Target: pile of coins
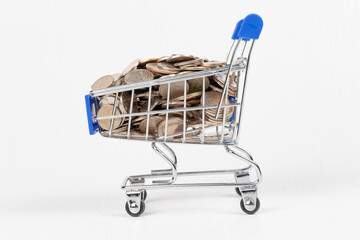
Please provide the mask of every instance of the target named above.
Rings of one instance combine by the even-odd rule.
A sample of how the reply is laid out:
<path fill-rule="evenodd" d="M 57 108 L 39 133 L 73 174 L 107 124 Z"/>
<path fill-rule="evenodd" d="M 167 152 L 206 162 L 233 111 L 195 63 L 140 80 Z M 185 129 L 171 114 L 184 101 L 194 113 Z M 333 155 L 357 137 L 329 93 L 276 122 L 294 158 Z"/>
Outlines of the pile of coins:
<path fill-rule="evenodd" d="M 157 85 L 152 87 L 150 96 L 149 88 L 135 90 L 132 98 L 132 91 L 119 92 L 116 102 L 116 94 L 111 94 L 98 97 L 98 108 L 97 117 L 111 116 L 115 110 L 115 115 L 131 113 L 139 113 L 144 112 L 144 115 L 121 118 L 114 118 L 111 126 L 111 119 L 106 119 L 98 120 L 99 125 L 102 129 L 102 134 L 106 135 L 111 127 L 114 135 L 119 135 L 144 136 L 144 134 L 153 137 L 162 137 L 166 135 L 169 137 L 177 137 L 182 136 L 184 128 L 184 111 L 172 112 L 167 115 L 168 123 L 166 128 L 166 113 L 149 115 L 149 123 L 148 125 L 146 111 L 194 107 L 199 106 L 213 106 L 218 104 L 224 84 L 226 74 L 215 74 L 214 76 L 206 77 L 204 83 L 204 87 L 205 95 L 203 95 L 203 78 L 196 78 L 191 80 L 175 82 L 170 84 L 169 99 L 168 99 L 168 84 Z M 91 87 L 93 91 L 106 88 L 123 85 L 128 85 L 161 78 L 211 69 L 225 66 L 227 62 L 215 61 L 210 61 L 204 58 L 199 58 L 191 55 L 173 54 L 173 55 L 157 58 L 151 58 L 144 61 L 137 59 L 128 66 L 121 73 L 100 77 Z M 223 117 L 227 122 L 232 115 L 234 110 L 231 106 L 221 111 L 217 120 L 215 117 L 216 108 L 205 109 L 205 127 L 223 124 Z M 191 132 L 191 135 L 198 134 L 197 128 L 202 125 L 202 110 L 187 110 L 185 119 L 186 129 L 186 133 Z M 237 79 L 234 73 L 230 77 L 230 82 L 228 90 L 228 96 L 236 96 Z M 115 101 L 117 105 L 114 110 Z"/>

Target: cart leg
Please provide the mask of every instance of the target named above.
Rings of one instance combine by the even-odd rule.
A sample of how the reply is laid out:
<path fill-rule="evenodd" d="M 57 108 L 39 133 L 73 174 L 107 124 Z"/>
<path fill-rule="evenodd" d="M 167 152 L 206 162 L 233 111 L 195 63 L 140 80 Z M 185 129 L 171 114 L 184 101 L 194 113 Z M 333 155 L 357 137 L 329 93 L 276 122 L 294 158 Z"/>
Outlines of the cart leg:
<path fill-rule="evenodd" d="M 250 182 L 250 176 L 249 172 L 241 171 L 242 172 L 237 172 L 233 175 L 235 175 L 235 179 L 236 183 L 245 184 L 251 183 Z M 237 194 L 240 196 L 242 196 L 242 194 L 241 192 L 243 187 L 240 186 L 235 189 Z"/>
<path fill-rule="evenodd" d="M 249 152 L 237 146 L 225 146 L 226 151 L 232 155 L 240 159 L 250 165 L 247 167 L 240 170 L 242 171 L 238 173 L 247 172 L 247 173 L 252 169 L 250 168 L 254 168 L 255 169 L 256 177 L 256 181 L 252 182 L 249 181 L 249 184 L 255 185 L 259 184 L 262 180 L 262 174 L 260 168 L 257 163 L 253 160 L 253 158 Z"/>
<path fill-rule="evenodd" d="M 260 206 L 260 202 L 257 196 L 257 185 L 261 182 L 262 178 L 262 174 L 260 169 L 257 163 L 253 159 L 250 153 L 243 149 L 239 147 L 235 146 L 225 146 L 225 148 L 229 153 L 247 163 L 249 166 L 240 170 L 240 171 L 235 172 L 235 179 L 236 183 L 242 184 L 236 188 L 236 191 L 242 198 L 240 202 L 240 205 L 243 211 L 248 214 L 253 214 L 259 210 Z M 250 181 L 250 170 L 255 168 L 256 177 L 257 177 L 256 181 Z"/>
<path fill-rule="evenodd" d="M 174 151 L 166 144 L 164 143 L 160 143 L 152 142 L 152 147 L 156 153 L 160 155 L 170 166 L 171 167 L 170 169 L 152 170 L 151 173 L 156 175 L 160 174 L 169 175 L 171 176 L 171 179 L 167 180 L 157 180 L 153 181 L 153 183 L 162 184 L 171 184 L 175 182 L 177 178 L 177 158 Z M 159 146 L 160 145 L 170 154 L 166 154 Z"/>
<path fill-rule="evenodd" d="M 143 200 L 142 201 L 143 194 L 143 190 L 128 190 L 130 191 L 126 191 L 127 199 L 127 201 L 125 207 L 126 210 L 129 215 L 135 217 L 139 216 L 144 212 L 145 208 L 145 204 Z"/>

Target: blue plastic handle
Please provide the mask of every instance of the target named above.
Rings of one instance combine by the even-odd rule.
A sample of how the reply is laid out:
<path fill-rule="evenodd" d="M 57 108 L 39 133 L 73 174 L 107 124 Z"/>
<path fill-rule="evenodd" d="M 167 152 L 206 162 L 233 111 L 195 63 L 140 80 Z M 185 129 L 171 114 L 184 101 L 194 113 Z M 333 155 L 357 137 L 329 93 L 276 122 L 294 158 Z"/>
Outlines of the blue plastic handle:
<path fill-rule="evenodd" d="M 263 26 L 263 21 L 261 17 L 259 15 L 255 14 L 248 14 L 243 20 L 243 22 L 238 36 L 242 38 L 242 40 L 247 41 L 251 39 L 258 39 L 262 30 Z"/>
<path fill-rule="evenodd" d="M 243 19 L 241 20 L 237 23 L 234 31 L 232 37 L 233 40 L 238 40 L 239 38 L 239 34 L 243 23 Z"/>
<path fill-rule="evenodd" d="M 85 95 L 86 110 L 87 114 L 88 126 L 90 136 L 91 135 L 93 135 L 98 131 L 99 127 L 97 122 L 94 123 L 93 121 L 91 109 L 93 104 L 95 104 L 95 98 L 90 96 L 91 95 Z"/>

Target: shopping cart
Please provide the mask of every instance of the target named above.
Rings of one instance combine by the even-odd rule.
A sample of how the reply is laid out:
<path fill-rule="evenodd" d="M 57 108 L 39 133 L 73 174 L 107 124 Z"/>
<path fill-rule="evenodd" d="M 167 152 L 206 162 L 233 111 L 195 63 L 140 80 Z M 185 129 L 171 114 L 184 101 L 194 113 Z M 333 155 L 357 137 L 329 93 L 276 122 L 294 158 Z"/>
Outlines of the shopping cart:
<path fill-rule="evenodd" d="M 150 174 L 131 176 L 125 178 L 121 188 L 126 191 L 127 199 L 125 207 L 129 215 L 138 216 L 144 213 L 147 190 L 166 188 L 207 187 L 233 187 L 241 197 L 240 206 L 245 213 L 252 214 L 258 211 L 260 203 L 257 197 L 258 184 L 261 182 L 262 176 L 259 166 L 253 159 L 249 152 L 237 146 L 240 130 L 240 122 L 242 114 L 247 76 L 251 53 L 255 40 L 259 38 L 263 24 L 261 17 L 255 14 L 251 14 L 238 22 L 232 37 L 233 41 L 227 57 L 227 66 L 198 72 L 165 77 L 149 81 L 107 88 L 90 92 L 90 94 L 85 96 L 87 111 L 89 131 L 91 135 L 99 132 L 102 136 L 122 139 L 151 141 L 154 150 L 170 165 L 170 169 L 158 170 L 152 170 Z M 178 143 L 224 145 L 227 152 L 240 159 L 247 164 L 245 168 L 226 170 L 177 172 L 177 158 L 173 150 L 166 143 Z M 204 101 L 205 97 L 202 98 L 202 102 L 197 107 L 188 107 L 186 102 L 187 96 L 186 87 L 189 80 L 202 78 L 202 95 L 205 96 L 205 77 L 226 73 L 220 100 L 217 105 L 207 106 Z M 234 174 L 235 182 L 216 182 L 176 183 L 177 177 L 200 175 L 208 175 L 211 174 Z M 150 109 L 152 89 L 156 86 L 167 84 L 167 97 L 165 109 L 157 110 Z M 183 82 L 185 91 L 183 96 L 184 106 L 180 108 L 170 108 L 170 85 L 176 82 Z M 112 115 L 98 118 L 99 102 L 100 97 L 111 94 L 116 95 Z M 149 118 L 155 115 L 165 115 L 165 133 L 161 135 L 154 135 L 149 133 Z M 140 89 L 147 89 L 149 94 L 147 109 L 133 112 L 134 98 L 134 92 Z M 167 134 L 169 114 L 178 113 L 182 113 L 183 119 L 183 128 L 181 133 Z M 126 113 L 116 114 L 115 108 L 120 95 L 126 93 L 131 95 L 130 110 Z M 138 135 L 132 131 L 132 118 L 142 116 L 147 119 L 146 126 L 146 134 Z M 128 127 L 126 132 L 118 133 L 112 127 L 117 118 L 126 119 Z M 200 111 L 199 124 L 187 126 L 187 114 L 191 111 Z M 221 120 L 208 125 L 204 114 L 211 109 L 215 112 L 216 119 L 223 112 Z M 229 80 L 231 76 L 235 76 L 236 92 L 229 95 Z M 97 122 L 105 119 L 110 119 L 110 126 L 109 130 L 102 129 Z M 233 112 L 231 118 L 226 117 L 229 110 Z M 235 54 L 240 50 L 239 57 Z"/>

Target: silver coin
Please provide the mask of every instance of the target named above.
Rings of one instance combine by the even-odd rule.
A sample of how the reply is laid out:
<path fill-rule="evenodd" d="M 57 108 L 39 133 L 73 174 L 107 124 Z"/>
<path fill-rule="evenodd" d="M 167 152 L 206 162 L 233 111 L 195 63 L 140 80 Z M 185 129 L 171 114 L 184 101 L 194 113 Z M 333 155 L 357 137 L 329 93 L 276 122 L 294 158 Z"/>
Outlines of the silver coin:
<path fill-rule="evenodd" d="M 177 67 L 186 66 L 198 66 L 203 64 L 204 63 L 204 59 L 196 59 L 194 60 L 186 61 L 174 63 L 174 66 L 179 66 Z"/>
<path fill-rule="evenodd" d="M 193 92 L 195 93 L 190 93 L 186 95 L 186 97 L 187 101 L 188 101 L 198 98 L 202 96 L 202 92 Z M 172 99 L 172 101 L 184 101 L 184 95 L 182 95 L 176 98 Z"/>
<path fill-rule="evenodd" d="M 112 105 L 112 107 L 115 102 L 115 96 L 106 96 L 102 98 L 99 103 L 99 108 L 103 107 L 105 105 Z M 120 100 L 119 96 L 117 102 L 117 107 L 121 106 L 120 105 L 119 102 L 120 104 L 119 98 Z"/>
<path fill-rule="evenodd" d="M 120 95 L 120 100 L 119 104 L 121 112 L 125 113 L 129 113 L 130 112 L 131 96 L 131 92 L 129 91 L 125 91 L 127 92 L 122 92 Z"/>
<path fill-rule="evenodd" d="M 226 79 L 226 74 L 224 73 L 218 73 L 213 76 L 213 78 L 222 88 L 224 85 L 224 83 Z M 229 89 L 236 90 L 236 84 L 235 79 L 237 78 L 235 74 L 236 73 L 234 73 L 230 75 L 229 80 L 230 81 L 229 84 Z"/>
<path fill-rule="evenodd" d="M 216 61 L 207 61 L 209 62 L 205 62 L 201 65 L 204 66 L 213 68 L 221 66 L 225 66 L 227 64 L 226 62 Z"/>
<path fill-rule="evenodd" d="M 150 63 L 146 64 L 146 68 L 151 71 L 157 74 L 174 74 L 179 72 L 181 70 L 174 67 L 173 69 L 172 67 L 171 69 L 170 64 L 167 64 L 163 62 L 158 62 L 160 63 Z"/>
<path fill-rule="evenodd" d="M 149 97 L 149 92 L 146 92 L 142 93 L 136 94 L 136 97 L 140 97 L 147 98 Z M 157 91 L 152 91 L 151 95 L 152 97 L 156 96 L 160 96 L 160 93 Z"/>
<path fill-rule="evenodd" d="M 112 116 L 113 108 L 113 106 L 109 105 L 104 105 L 104 106 L 100 108 L 97 114 L 98 117 Z M 99 123 L 100 127 L 106 130 L 108 130 L 110 129 L 111 119 L 101 119 L 103 120 L 98 120 L 98 125 Z M 114 118 L 113 122 L 112 129 L 114 129 L 118 127 L 124 122 L 124 118 Z M 119 115 L 120 114 L 120 110 L 117 108 L 115 108 L 115 115 Z"/>
<path fill-rule="evenodd" d="M 183 118 L 173 117 L 172 118 L 168 118 L 167 134 L 168 136 L 180 133 L 183 131 Z M 159 136 L 163 136 L 165 135 L 165 131 L 166 119 L 159 124 L 158 131 Z"/>
<path fill-rule="evenodd" d="M 158 66 L 159 68 L 172 73 L 172 74 L 175 73 L 179 72 L 180 70 L 179 68 L 174 66 L 174 65 L 170 63 L 161 62 L 157 64 L 159 65 Z"/>
<path fill-rule="evenodd" d="M 112 75 L 114 79 L 114 81 L 117 81 L 122 77 L 124 76 L 120 73 L 115 73 L 117 74 L 112 74 Z"/>
<path fill-rule="evenodd" d="M 168 105 L 170 106 L 168 107 L 173 109 L 176 108 L 180 108 L 184 107 L 184 102 L 182 101 L 170 101 Z M 167 107 L 167 103 L 165 102 L 161 104 L 161 108 L 166 109 Z M 190 107 L 191 105 L 188 103 L 186 103 L 186 107 Z"/>
<path fill-rule="evenodd" d="M 184 95 L 184 86 L 185 88 L 184 82 L 180 81 L 180 82 L 171 83 L 170 86 L 170 99 L 176 98 L 182 95 Z M 168 84 L 162 84 L 164 85 L 160 85 L 159 90 L 160 95 L 164 98 L 167 98 L 168 88 Z M 189 85 L 190 84 L 186 83 L 186 95 L 189 91 Z"/>
<path fill-rule="evenodd" d="M 161 58 L 151 58 L 140 62 L 139 66 L 140 65 L 146 65 L 148 63 L 158 62 L 160 59 Z"/>
<path fill-rule="evenodd" d="M 180 62 L 184 61 L 195 60 L 195 57 L 191 55 L 178 54 L 174 54 L 170 56 L 166 61 L 168 63 L 173 63 Z"/>
<path fill-rule="evenodd" d="M 137 69 L 135 70 L 134 70 L 125 75 L 125 76 L 124 80 L 126 84 L 130 84 L 142 82 L 147 81 L 154 79 L 154 76 L 152 72 L 146 69 Z"/>
<path fill-rule="evenodd" d="M 91 88 L 92 88 L 93 91 L 110 87 L 113 85 L 114 81 L 114 77 L 110 75 L 106 75 L 100 78 L 95 81 Z"/>
<path fill-rule="evenodd" d="M 163 121 L 164 117 L 162 116 L 150 116 L 149 118 L 148 133 L 152 135 L 153 135 L 157 134 L 158 130 L 158 127 L 161 121 Z M 146 133 L 147 121 L 147 119 L 143 119 L 145 120 L 142 120 L 139 126 L 139 131 L 145 133 Z"/>
<path fill-rule="evenodd" d="M 210 83 L 210 81 L 208 77 L 205 77 L 205 86 L 203 86 L 203 79 L 204 78 L 200 78 L 192 79 L 188 81 L 189 87 L 189 93 L 200 92 L 204 91 L 203 90 L 203 87 L 205 88 L 205 92 L 209 87 Z"/>
<path fill-rule="evenodd" d="M 170 57 L 168 56 L 164 56 L 160 58 L 159 59 L 157 62 L 166 62 L 166 60 Z"/>
<path fill-rule="evenodd" d="M 123 71 L 121 74 L 124 76 L 130 72 L 131 71 L 135 69 L 136 69 L 136 68 L 139 64 L 140 63 L 140 59 L 136 59 L 128 65 Z"/>

